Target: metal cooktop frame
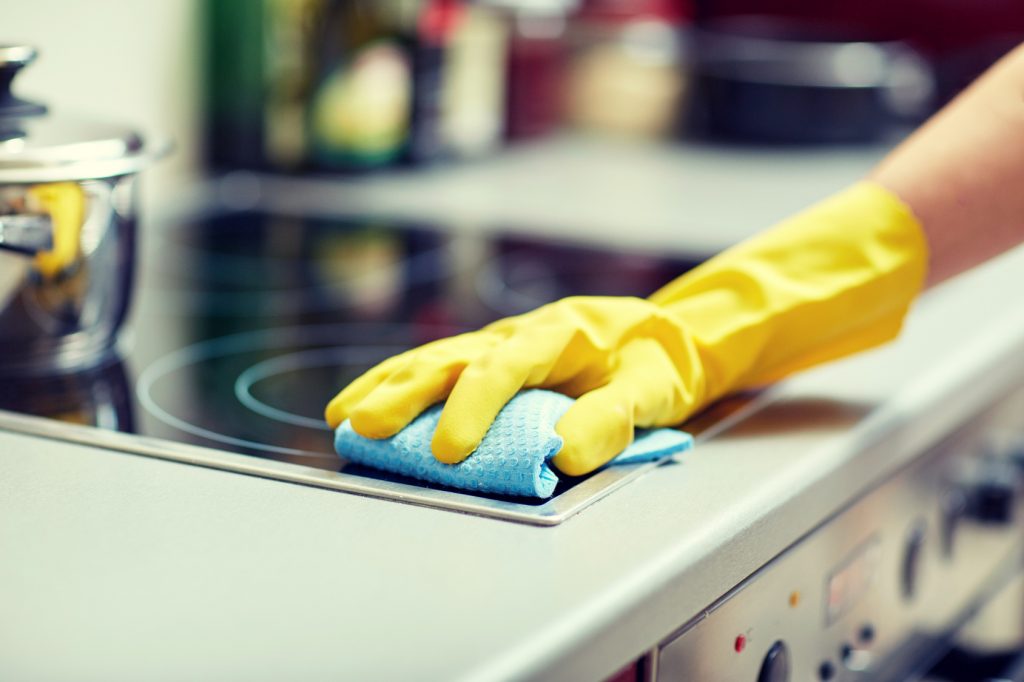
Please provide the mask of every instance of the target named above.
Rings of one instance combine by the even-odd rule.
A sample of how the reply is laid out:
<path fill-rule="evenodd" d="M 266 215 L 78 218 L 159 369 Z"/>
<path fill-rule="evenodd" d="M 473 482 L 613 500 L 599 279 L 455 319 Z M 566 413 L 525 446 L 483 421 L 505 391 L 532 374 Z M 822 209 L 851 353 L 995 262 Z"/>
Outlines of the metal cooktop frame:
<path fill-rule="evenodd" d="M 542 504 L 518 503 L 451 491 L 434 489 L 276 461 L 156 438 L 55 421 L 51 419 L 0 410 L 0 429 L 52 440 L 56 440 L 205 467 L 399 502 L 542 526 L 555 526 L 660 463 L 654 462 L 616 466 L 605 469 Z"/>
<path fill-rule="evenodd" d="M 57 421 L 47 418 L 0 410 L 0 429 L 51 440 L 56 440 L 286 482 L 317 487 L 409 504 L 540 526 L 557 525 L 648 471 L 673 458 L 669 457 L 658 461 L 618 465 L 600 470 L 585 480 L 540 504 L 527 504 L 448 490 L 436 489 L 293 464 L 152 437 Z M 768 390 L 752 399 L 736 401 L 741 407 L 723 417 L 707 413 L 693 422 L 696 442 L 706 441 L 725 430 L 771 400 L 774 391 Z"/>

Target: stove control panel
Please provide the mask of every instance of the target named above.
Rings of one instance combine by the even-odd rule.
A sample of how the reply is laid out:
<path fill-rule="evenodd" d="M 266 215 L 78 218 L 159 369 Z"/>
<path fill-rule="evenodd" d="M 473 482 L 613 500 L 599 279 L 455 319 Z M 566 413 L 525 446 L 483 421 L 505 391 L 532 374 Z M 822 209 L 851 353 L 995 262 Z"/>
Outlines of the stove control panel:
<path fill-rule="evenodd" d="M 1024 467 L 1021 447 L 991 448 L 993 432 L 1024 434 L 1024 394 L 1023 390 L 999 402 L 916 459 L 913 464 L 825 523 L 758 571 L 663 642 L 658 649 L 654 678 L 660 682 L 693 681 L 803 682 L 817 680 L 903 680 L 928 666 L 959 624 L 999 586 L 1020 571 L 1024 537 L 1020 504 Z"/>

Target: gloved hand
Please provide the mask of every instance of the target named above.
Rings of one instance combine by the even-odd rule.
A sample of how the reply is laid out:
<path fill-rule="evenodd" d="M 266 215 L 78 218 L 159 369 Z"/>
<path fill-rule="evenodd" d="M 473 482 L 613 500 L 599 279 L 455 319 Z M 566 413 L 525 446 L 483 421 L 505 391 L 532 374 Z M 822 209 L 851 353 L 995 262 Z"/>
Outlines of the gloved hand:
<path fill-rule="evenodd" d="M 634 425 L 653 426 L 679 423 L 705 396 L 704 372 L 695 344 L 686 327 L 659 305 L 642 299 L 622 297 L 572 297 L 550 304 L 526 314 L 501 320 L 481 330 L 432 343 L 384 362 L 346 388 L 327 408 L 327 420 L 334 428 L 348 415 L 356 433 L 379 439 L 393 435 L 429 406 L 448 397 L 431 445 L 435 456 L 444 463 L 460 462 L 476 448 L 500 409 L 523 387 L 549 387 L 579 398 L 555 427 L 565 444 L 554 463 L 564 472 L 576 476 L 604 463 L 631 443 Z"/>
<path fill-rule="evenodd" d="M 478 331 L 434 342 L 387 360 L 350 384 L 327 406 L 326 419 L 333 428 L 349 417 L 355 431 L 371 439 L 392 436 L 430 405 L 448 398 L 432 442 L 433 454 L 442 462 L 460 462 L 477 446 L 500 408 L 522 387 L 548 387 L 579 398 L 555 428 L 565 443 L 553 462 L 565 474 L 580 475 L 602 466 L 630 443 L 634 428 L 677 424 L 705 404 L 729 392 L 769 382 L 797 370 L 882 343 L 897 335 L 908 307 L 924 283 L 928 249 L 917 221 L 898 199 L 878 185 L 860 183 L 712 259 L 670 283 L 647 300 L 621 297 L 572 297 L 550 304 L 526 314 L 501 320 Z"/>

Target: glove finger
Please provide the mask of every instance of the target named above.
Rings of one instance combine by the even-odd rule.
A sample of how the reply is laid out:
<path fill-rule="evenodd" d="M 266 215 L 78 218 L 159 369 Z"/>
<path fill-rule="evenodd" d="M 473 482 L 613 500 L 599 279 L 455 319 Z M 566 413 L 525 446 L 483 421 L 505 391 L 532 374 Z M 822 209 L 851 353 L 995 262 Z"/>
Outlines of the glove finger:
<path fill-rule="evenodd" d="M 581 395 L 556 425 L 556 431 L 564 440 L 564 446 L 554 459 L 555 465 L 563 472 L 572 475 L 580 475 L 591 472 L 619 454 L 634 440 L 634 428 L 675 423 L 682 420 L 682 410 L 687 402 L 676 369 L 662 346 L 652 338 L 638 338 L 628 343 L 619 351 L 617 366 L 611 380 L 606 385 Z"/>
<path fill-rule="evenodd" d="M 632 389 L 634 427 L 666 426 L 681 422 L 689 412 L 695 402 L 694 391 L 686 389 L 679 375 L 679 371 L 662 345 L 651 338 L 638 338 L 629 342 L 619 352 L 619 363 L 614 376 L 616 382 L 624 383 Z"/>
<path fill-rule="evenodd" d="M 466 365 L 465 361 L 454 359 L 430 362 L 415 358 L 396 370 L 352 408 L 349 417 L 353 429 L 362 436 L 377 439 L 391 437 L 405 427 L 427 408 L 443 400 L 447 396 Z"/>
<path fill-rule="evenodd" d="M 523 386 L 530 369 L 529 365 L 514 358 L 507 358 L 499 356 L 479 360 L 466 369 L 455 384 L 443 410 L 432 440 L 432 452 L 439 461 L 450 464 L 462 461 L 476 449 L 500 410 Z"/>
<path fill-rule="evenodd" d="M 573 398 L 577 398 L 608 383 L 610 371 L 607 367 L 599 363 L 595 364 L 582 370 L 570 379 L 560 383 L 545 382 L 543 387 L 563 394 Z"/>
<path fill-rule="evenodd" d="M 563 446 L 553 460 L 556 467 L 565 474 L 576 476 L 587 474 L 601 466 L 625 449 L 633 441 L 634 421 L 633 387 L 621 380 L 614 379 L 609 384 L 584 394 L 577 399 L 556 424 L 555 430 L 563 440 Z"/>
<path fill-rule="evenodd" d="M 328 404 L 325 410 L 325 419 L 331 428 L 335 429 L 347 418 L 353 407 L 381 383 L 403 362 L 407 360 L 406 353 L 386 359 L 355 379 L 337 394 Z"/>
<path fill-rule="evenodd" d="M 401 384 L 403 380 L 416 381 L 414 370 L 423 372 L 428 378 L 433 367 L 461 367 L 495 344 L 495 340 L 478 332 L 471 332 L 434 341 L 388 359 L 355 380 L 344 389 L 327 405 L 326 416 L 329 425 L 334 429 L 353 413 L 357 406 L 368 412 L 380 411 L 379 420 L 385 422 L 393 401 L 384 400 L 385 395 L 380 396 L 382 401 L 378 406 L 373 402 L 362 405 L 365 399 L 398 371 L 407 369 L 414 374 L 404 375 L 393 383 Z M 443 399 L 448 393 L 444 392 L 433 401 L 436 402 Z M 417 415 L 413 415 L 402 424 L 399 429 Z M 369 415 L 368 423 L 374 423 L 373 415 Z M 428 402 L 421 410 L 432 404 Z M 368 429 L 376 432 L 380 429 Z"/>
<path fill-rule="evenodd" d="M 432 452 L 440 462 L 457 464 L 471 454 L 479 444 L 497 415 L 507 402 L 526 386 L 542 385 L 553 364 L 557 362 L 571 335 L 557 332 L 541 335 L 531 332 L 513 336 L 476 360 L 465 369 L 454 386 L 443 410 L 432 441 Z"/>

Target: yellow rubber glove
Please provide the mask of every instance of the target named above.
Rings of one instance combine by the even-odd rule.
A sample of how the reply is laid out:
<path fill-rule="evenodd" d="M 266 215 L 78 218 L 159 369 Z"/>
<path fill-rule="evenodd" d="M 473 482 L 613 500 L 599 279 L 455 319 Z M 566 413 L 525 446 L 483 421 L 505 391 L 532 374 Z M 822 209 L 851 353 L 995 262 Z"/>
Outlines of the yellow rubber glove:
<path fill-rule="evenodd" d="M 500 408 L 522 388 L 545 387 L 579 398 L 555 427 L 565 444 L 553 463 L 570 476 L 587 473 L 607 462 L 631 442 L 634 427 L 676 425 L 710 401 L 737 389 L 764 384 L 797 370 L 883 343 L 898 334 L 904 315 L 924 282 L 928 250 L 918 221 L 898 199 L 878 185 L 860 183 L 706 262 L 655 293 L 649 300 L 623 297 L 576 297 L 564 299 L 519 316 L 500 320 L 478 331 L 434 342 L 387 360 L 353 382 L 331 401 L 325 415 L 332 428 L 348 417 L 357 433 L 375 439 L 395 434 L 429 405 L 448 398 L 432 442 L 433 453 L 441 462 L 460 462 L 477 446 Z"/>
<path fill-rule="evenodd" d="M 35 268 L 46 278 L 52 278 L 77 262 L 80 254 L 80 235 L 85 216 L 86 200 L 85 193 L 76 182 L 63 182 L 32 186 L 27 192 L 30 202 L 35 205 L 34 209 L 48 213 L 51 218 L 53 233 L 53 246 L 51 250 L 36 254 L 34 261 Z"/>

